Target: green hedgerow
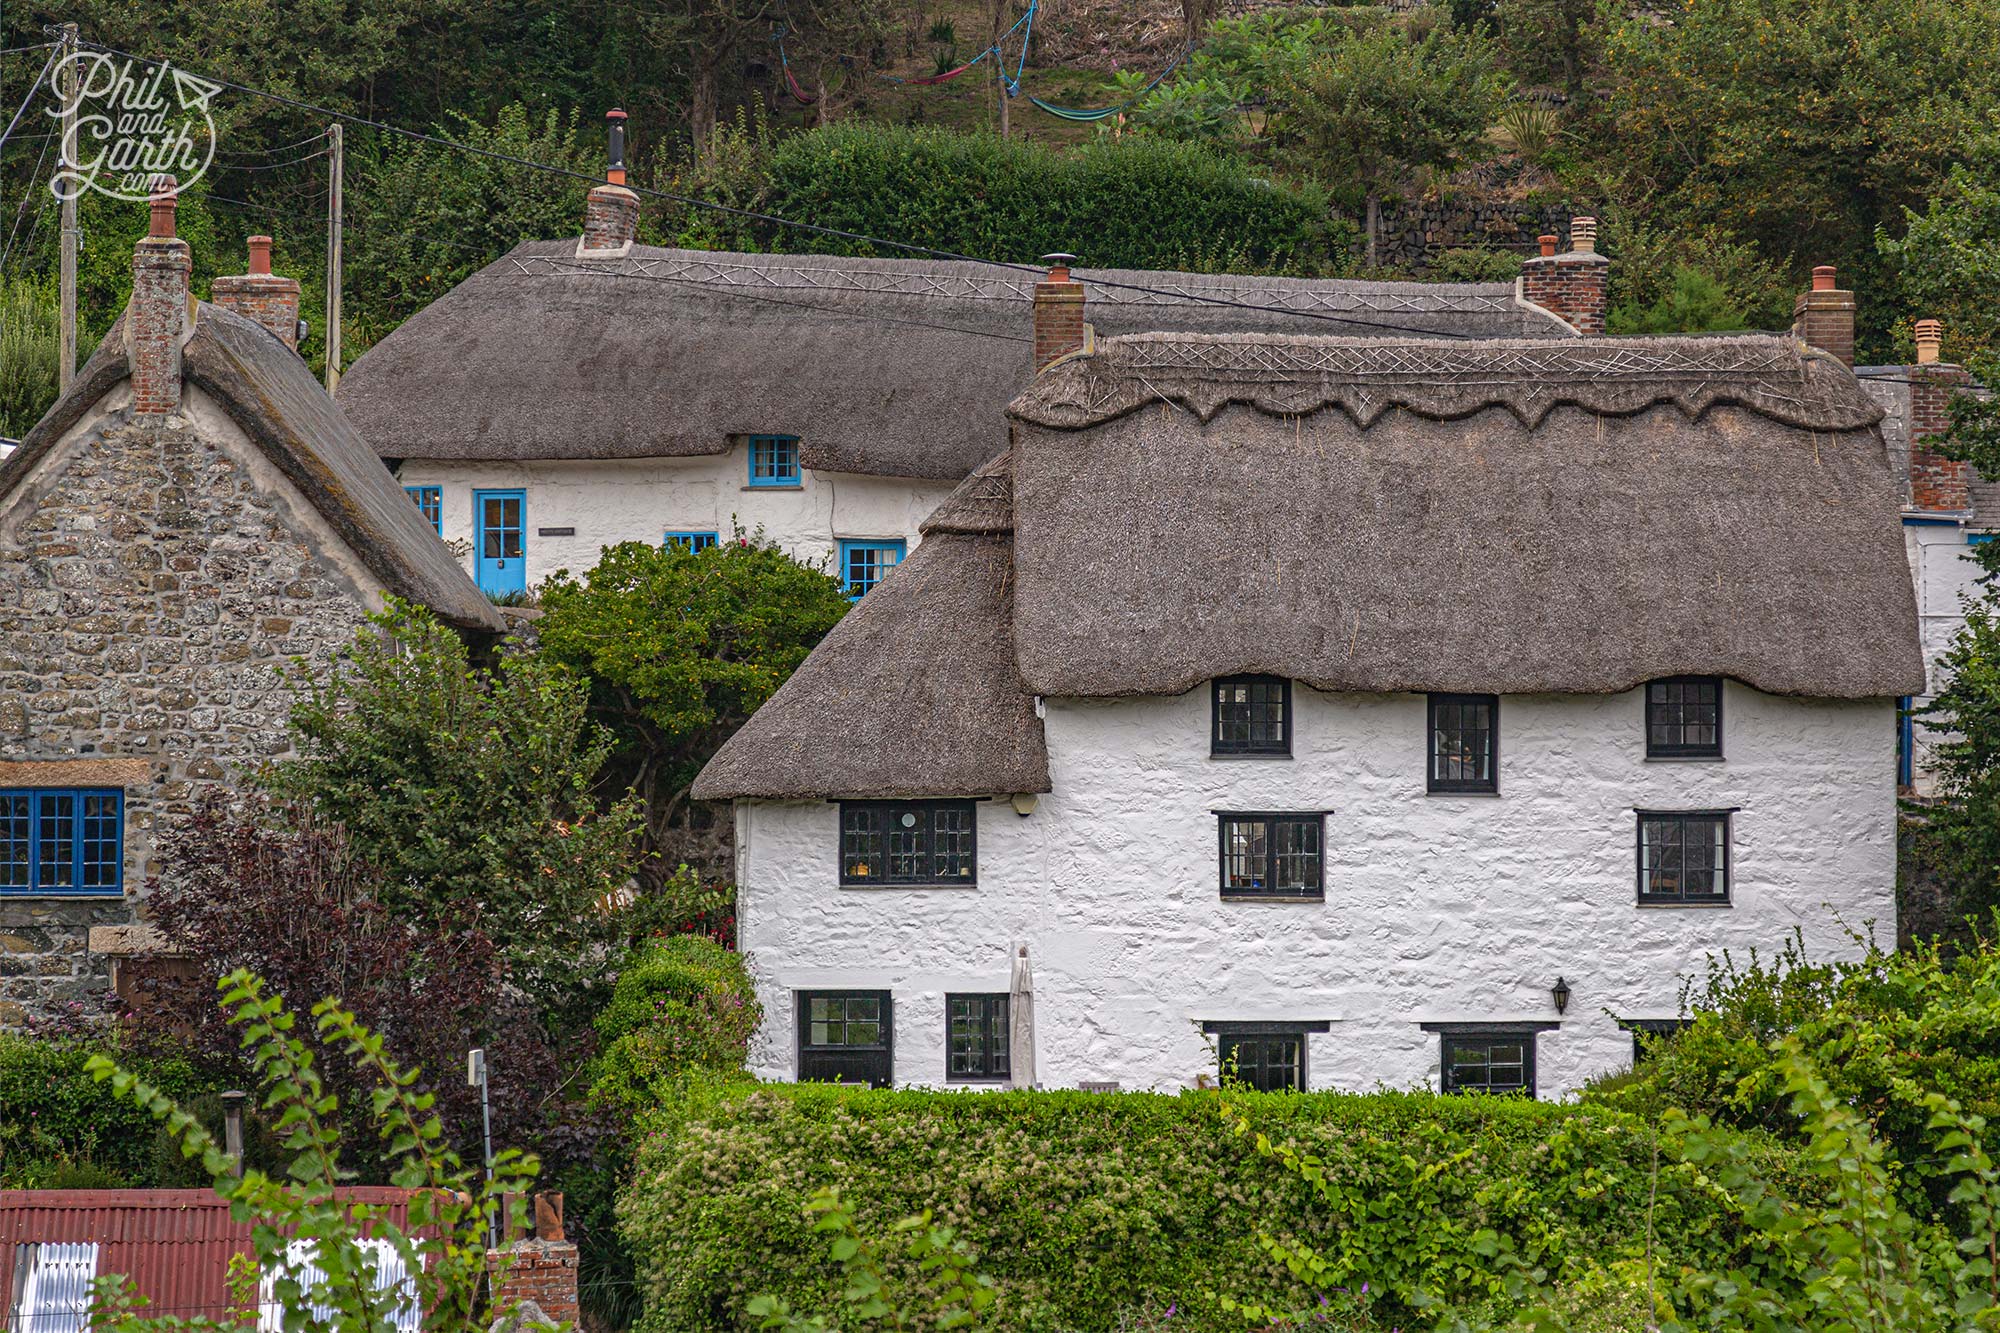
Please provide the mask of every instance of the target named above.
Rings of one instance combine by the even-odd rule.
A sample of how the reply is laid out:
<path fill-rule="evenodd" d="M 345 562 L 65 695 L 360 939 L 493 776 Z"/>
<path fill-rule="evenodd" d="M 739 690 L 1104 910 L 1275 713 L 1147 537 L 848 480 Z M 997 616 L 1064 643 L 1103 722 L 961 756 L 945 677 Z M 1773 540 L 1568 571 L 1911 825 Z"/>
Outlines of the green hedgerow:
<path fill-rule="evenodd" d="M 688 1074 L 729 1074 L 743 1071 L 749 1041 L 763 1015 L 742 957 L 703 935 L 681 935 L 642 943 L 633 952 L 616 983 L 611 999 L 594 1022 L 603 1046 L 593 1096 L 632 1112 L 652 1107 L 673 1096 L 672 1088 Z"/>

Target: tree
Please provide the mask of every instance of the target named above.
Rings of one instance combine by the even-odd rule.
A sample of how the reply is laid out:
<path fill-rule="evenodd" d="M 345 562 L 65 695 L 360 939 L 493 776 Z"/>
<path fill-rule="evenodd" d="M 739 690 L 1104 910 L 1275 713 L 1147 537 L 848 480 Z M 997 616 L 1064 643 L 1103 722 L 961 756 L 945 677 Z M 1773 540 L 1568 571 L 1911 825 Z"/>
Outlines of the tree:
<path fill-rule="evenodd" d="M 492 670 L 470 666 L 462 639 L 425 609 L 394 601 L 357 636 L 347 664 L 319 676 L 299 671 L 291 723 L 298 754 L 275 765 L 260 781 L 272 794 L 311 810 L 316 820 L 340 825 L 356 857 L 377 873 L 374 895 L 384 911 L 422 931 L 474 926 L 492 940 L 509 979 L 552 1016 L 588 1003 L 600 982 L 587 960 L 622 941 L 623 923 L 614 907 L 633 873 L 640 816 L 630 800 L 601 807 L 591 793 L 613 743 L 588 720 L 588 684 L 540 656 L 510 650 Z"/>
<path fill-rule="evenodd" d="M 1492 40 L 1477 32 L 1434 27 L 1420 34 L 1404 24 L 1388 22 L 1357 29 L 1335 29 L 1332 47 L 1283 80 L 1280 89 L 1288 125 L 1298 139 L 1297 157 L 1302 168 L 1328 179 L 1355 178 L 1366 192 L 1367 262 L 1376 264 L 1380 197 L 1416 168 L 1448 169 L 1475 156 L 1499 106 L 1504 88 Z"/>
<path fill-rule="evenodd" d="M 1894 268 L 1903 312 L 1913 318 L 1938 318 L 1944 325 L 1947 360 L 1973 361 L 2000 356 L 2000 137 L 1981 142 L 1972 161 L 1955 165 L 1940 190 L 1926 204 L 1925 212 L 1904 211 L 1905 235 L 1899 240 L 1879 232 L 1878 246 Z M 1987 462 L 2000 465 L 1999 450 Z M 1981 469 L 1991 476 L 2000 475 L 2000 470 Z"/>
<path fill-rule="evenodd" d="M 391 1183 L 412 1191 L 405 1225 L 394 1224 L 385 1206 L 342 1200 L 335 1191 L 350 1179 L 341 1154 L 340 1103 L 321 1079 L 313 1049 L 296 1033 L 297 1017 L 260 977 L 239 970 L 219 982 L 230 1025 L 239 1031 L 262 1094 L 257 1103 L 274 1120 L 290 1165 L 283 1179 L 246 1164 L 241 1172 L 196 1117 L 144 1079 L 100 1055 L 89 1060 L 91 1073 L 167 1127 L 187 1157 L 198 1160 L 236 1217 L 251 1220 L 254 1256 L 242 1302 L 255 1310 L 257 1273 L 277 1274 L 274 1290 L 286 1332 L 373 1333 L 393 1326 L 405 1292 L 377 1281 L 378 1264 L 364 1236 L 386 1244 L 416 1282 L 426 1333 L 458 1333 L 474 1327 L 487 1283 L 488 1220 L 521 1221 L 520 1193 L 535 1177 L 537 1162 L 510 1148 L 497 1152 L 487 1174 L 468 1170 L 446 1143 L 429 1095 L 413 1090 L 419 1073 L 389 1056 L 382 1039 L 333 998 L 310 1010 L 318 1043 L 348 1061 L 369 1086 L 368 1118 L 396 1162 Z M 123 1277 L 111 1276 L 99 1282 L 90 1324 L 131 1333 L 244 1333 L 235 1321 L 183 1318 L 176 1310 L 149 1317 Z M 288 1253 L 296 1240 L 312 1246 L 312 1268 L 301 1272 Z"/>
<path fill-rule="evenodd" d="M 580 580 L 561 570 L 542 587 L 541 655 L 589 680 L 593 710 L 618 738 L 621 768 L 643 800 L 651 844 L 659 848 L 675 827 L 686 827 L 689 788 L 702 765 L 783 682 L 850 607 L 836 580 L 788 557 L 772 543 L 741 537 L 696 553 L 678 544 L 659 549 L 634 542 L 612 547 Z M 672 867 L 653 862 L 654 874 Z"/>

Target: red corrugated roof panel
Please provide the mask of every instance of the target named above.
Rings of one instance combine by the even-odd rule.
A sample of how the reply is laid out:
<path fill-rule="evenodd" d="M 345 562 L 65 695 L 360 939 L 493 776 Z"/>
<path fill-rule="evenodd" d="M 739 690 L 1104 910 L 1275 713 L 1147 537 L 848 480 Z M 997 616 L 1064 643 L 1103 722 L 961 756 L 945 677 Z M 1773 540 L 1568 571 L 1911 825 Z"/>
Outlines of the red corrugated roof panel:
<path fill-rule="evenodd" d="M 0 1274 L 13 1272 L 16 1246 L 27 1243 L 94 1242 L 99 1245 L 98 1274 L 127 1274 L 138 1292 L 149 1299 L 148 1315 L 223 1317 L 229 1310 L 228 1267 L 232 1255 L 252 1255 L 251 1224 L 232 1220 L 228 1203 L 209 1189 L 186 1190 L 0 1190 Z M 399 1227 L 408 1225 L 408 1203 L 413 1191 L 388 1187 L 350 1187 L 336 1192 L 343 1201 L 386 1206 L 390 1220 Z"/>

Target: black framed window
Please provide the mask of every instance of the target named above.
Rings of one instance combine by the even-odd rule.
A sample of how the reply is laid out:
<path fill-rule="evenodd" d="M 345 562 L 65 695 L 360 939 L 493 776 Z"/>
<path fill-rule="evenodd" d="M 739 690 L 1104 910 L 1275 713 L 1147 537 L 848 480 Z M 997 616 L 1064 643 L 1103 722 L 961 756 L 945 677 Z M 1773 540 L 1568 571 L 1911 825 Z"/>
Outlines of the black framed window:
<path fill-rule="evenodd" d="M 1232 1078 L 1259 1091 L 1302 1091 L 1305 1087 L 1305 1062 L 1306 1040 L 1303 1034 L 1295 1032 L 1224 1034 L 1218 1041 L 1221 1070 L 1225 1078 Z"/>
<path fill-rule="evenodd" d="M 1281 813 L 1219 812 L 1220 893 L 1224 897 L 1323 899 L 1324 817 L 1323 813 Z"/>
<path fill-rule="evenodd" d="M 1531 1031 L 1470 1031 L 1447 1033 L 1441 1037 L 1441 1089 L 1447 1093 L 1478 1093 L 1535 1097 L 1535 1033 Z"/>
<path fill-rule="evenodd" d="M 1680 1018 L 1670 1019 L 1622 1019 L 1620 1024 L 1632 1034 L 1633 1064 L 1642 1063 L 1649 1058 L 1648 1048 L 1674 1036 L 1688 1026 L 1691 1020 Z"/>
<path fill-rule="evenodd" d="M 879 990 L 817 990 L 798 992 L 798 1067 L 800 1080 L 817 1081 L 867 1082 L 879 1087 L 892 1083 L 893 1051 L 892 1002 L 890 992 Z"/>
<path fill-rule="evenodd" d="M 1009 996 L 1005 993 L 946 995 L 947 1022 L 947 1082 L 1000 1081 L 1009 1078 Z"/>
<path fill-rule="evenodd" d="M 1722 758 L 1722 681 L 1716 677 L 1670 677 L 1649 682 L 1646 689 L 1647 758 Z"/>
<path fill-rule="evenodd" d="M 1439 793 L 1497 793 L 1498 736 L 1498 696 L 1492 695 L 1435 693 L 1428 695 L 1428 757 L 1427 790 Z"/>
<path fill-rule="evenodd" d="M 1289 756 L 1291 752 L 1291 681 L 1280 677 L 1255 675 L 1218 678 L 1213 682 L 1211 754 L 1221 756 Z"/>
<path fill-rule="evenodd" d="M 1641 904 L 1727 904 L 1730 900 L 1730 811 L 1674 812 L 1637 812 L 1638 836 L 1638 899 Z"/>
<path fill-rule="evenodd" d="M 976 821 L 973 801 L 842 802 L 840 806 L 840 883 L 848 885 L 915 885 L 972 884 L 976 882 Z"/>

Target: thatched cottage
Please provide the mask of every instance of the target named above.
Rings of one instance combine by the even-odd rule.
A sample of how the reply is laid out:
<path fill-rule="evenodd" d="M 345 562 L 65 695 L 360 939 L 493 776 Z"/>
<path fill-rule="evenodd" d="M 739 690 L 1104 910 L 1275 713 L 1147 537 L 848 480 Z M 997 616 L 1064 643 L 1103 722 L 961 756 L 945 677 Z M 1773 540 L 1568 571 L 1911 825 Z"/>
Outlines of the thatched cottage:
<path fill-rule="evenodd" d="M 357 361 L 336 390 L 341 405 L 446 539 L 467 544 L 478 583 L 492 594 L 524 592 L 558 569 L 587 570 L 606 546 L 625 541 L 708 543 L 759 528 L 797 557 L 826 565 L 857 591 L 869 588 L 920 540 L 920 521 L 969 473 L 1005 445 L 1004 408 L 1032 377 L 1032 289 L 1042 270 L 945 261 L 693 252 L 637 243 L 638 197 L 623 185 L 622 150 L 614 146 L 609 182 L 590 191 L 582 237 L 523 244 L 421 310 Z M 1092 269 L 1092 318 L 1099 335 L 1160 331 L 1566 338 L 1603 328 L 1604 265 L 1591 224 L 1575 228 L 1575 250 L 1534 260 L 1519 284 L 1370 283 Z"/>
<path fill-rule="evenodd" d="M 1009 1078 L 1009 963 L 1023 944 L 1032 960 L 1036 1078 L 1048 1086 L 1184 1087 L 1232 1067 L 1259 1086 L 1361 1089 L 1384 1083 L 1560 1095 L 1634 1058 L 1634 1031 L 1673 1025 L 1682 979 L 1720 949 L 1772 948 L 1799 929 L 1814 957 L 1852 955 L 1851 929 L 1895 930 L 1895 699 L 1921 689 L 1924 663 L 1879 409 L 1836 358 L 1781 337 L 1453 341 L 1157 334 L 1103 339 L 1046 369 L 1009 407 L 1009 444 L 933 513 L 908 564 L 858 607 L 701 774 L 697 797 L 735 800 L 740 928 L 767 1013 L 753 1059 L 758 1074 L 939 1085 Z"/>
<path fill-rule="evenodd" d="M 471 637 L 488 638 L 506 626 L 295 354 L 297 286 L 253 259 L 253 273 L 215 281 L 212 304 L 190 298 L 188 245 L 174 236 L 172 195 L 154 199 L 151 232 L 135 249 L 133 301 L 65 394 L 0 468 L 0 1025 L 85 998 L 105 984 L 111 961 L 143 941 L 134 924 L 160 820 L 187 803 L 194 783 L 227 779 L 285 750 L 289 695 L 278 668 L 295 657 L 324 667 L 388 593 L 427 605 Z"/>

